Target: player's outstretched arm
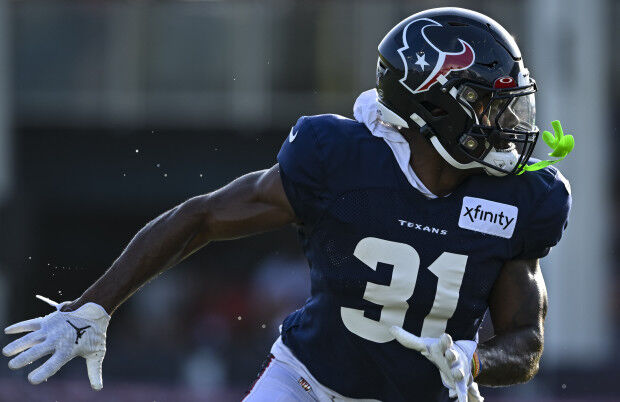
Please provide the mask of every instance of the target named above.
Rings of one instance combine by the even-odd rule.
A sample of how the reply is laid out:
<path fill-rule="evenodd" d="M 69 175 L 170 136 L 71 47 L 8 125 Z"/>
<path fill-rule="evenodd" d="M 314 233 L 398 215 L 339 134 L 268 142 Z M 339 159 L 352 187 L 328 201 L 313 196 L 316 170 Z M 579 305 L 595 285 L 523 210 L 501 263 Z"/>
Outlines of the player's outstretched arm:
<path fill-rule="evenodd" d="M 98 303 L 111 315 L 118 306 L 148 281 L 163 271 L 175 265 L 211 241 L 237 238 L 278 228 L 295 221 L 295 216 L 284 191 L 280 177 L 278 163 L 270 169 L 246 174 L 220 189 L 211 193 L 192 198 L 162 214 L 147 224 L 138 232 L 118 258 L 105 273 L 76 300 L 63 308 L 63 310 L 75 309 L 88 302 Z"/>
<path fill-rule="evenodd" d="M 295 216 L 284 192 L 279 173 L 279 166 L 275 165 L 272 169 L 246 174 L 218 191 L 193 198 L 160 215 L 139 231 L 119 257 L 105 273 L 74 302 L 56 303 L 44 297 L 38 297 L 55 307 L 56 311 L 46 316 L 28 320 L 6 327 L 5 334 L 29 333 L 5 346 L 2 351 L 5 356 L 13 357 L 9 364 L 11 369 L 19 369 L 47 355 L 53 354 L 48 360 L 28 375 L 30 383 L 37 384 L 45 381 L 73 358 L 79 356 L 85 358 L 92 389 L 99 390 L 103 387 L 102 376 L 102 364 L 106 351 L 105 338 L 111 313 L 125 300 L 150 279 L 180 261 L 212 240 L 235 238 L 276 228 L 294 221 Z"/>
<path fill-rule="evenodd" d="M 478 346 L 477 352 L 480 360 L 481 372 L 475 379 L 479 384 L 489 386 L 505 386 L 529 381 L 537 373 L 544 343 L 544 321 L 547 310 L 547 292 L 538 259 L 509 261 L 505 264 L 494 286 L 489 301 L 489 305 L 495 336 Z"/>

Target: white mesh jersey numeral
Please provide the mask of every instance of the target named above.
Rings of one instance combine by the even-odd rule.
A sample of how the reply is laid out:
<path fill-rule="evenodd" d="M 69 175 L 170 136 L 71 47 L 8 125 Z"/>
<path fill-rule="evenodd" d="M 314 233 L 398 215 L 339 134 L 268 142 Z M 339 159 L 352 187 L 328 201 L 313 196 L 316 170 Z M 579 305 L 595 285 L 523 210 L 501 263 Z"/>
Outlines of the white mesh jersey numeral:
<path fill-rule="evenodd" d="M 379 262 L 394 266 L 389 286 L 367 282 L 363 298 L 382 307 L 379 321 L 365 317 L 363 310 L 341 307 L 341 317 L 344 324 L 350 331 L 363 338 L 380 343 L 388 342 L 394 339 L 388 330 L 392 325 L 403 327 L 408 306 L 407 300 L 413 295 L 419 270 L 420 260 L 417 251 L 409 245 L 377 238 L 370 237 L 360 240 L 353 253 L 356 258 L 375 271 Z M 438 277 L 437 291 L 431 310 L 423 322 L 422 336 L 438 336 L 445 331 L 447 321 L 454 313 L 458 300 L 460 287 L 463 277 L 467 260 L 467 256 L 444 252 L 428 269 Z"/>
<path fill-rule="evenodd" d="M 416 282 L 420 262 L 418 254 L 414 248 L 406 244 L 369 237 L 361 240 L 355 248 L 354 255 L 371 269 L 376 270 L 378 262 L 394 265 L 391 282 L 389 286 L 372 283 L 367 283 L 363 298 L 376 304 L 383 306 L 379 321 L 372 320 L 364 316 L 364 310 L 341 307 L 341 316 L 344 324 L 352 332 L 368 340 L 381 343 L 388 342 L 394 339 L 387 329 L 394 325 L 400 326 L 404 324 L 405 316 L 408 306 L 407 301 L 413 294 Z"/>
<path fill-rule="evenodd" d="M 447 325 L 447 320 L 451 318 L 455 311 L 458 302 L 460 289 L 468 256 L 444 252 L 427 268 L 438 277 L 437 288 L 434 301 L 431 310 L 424 320 L 421 333 L 421 337 L 437 337 L 444 333 Z"/>

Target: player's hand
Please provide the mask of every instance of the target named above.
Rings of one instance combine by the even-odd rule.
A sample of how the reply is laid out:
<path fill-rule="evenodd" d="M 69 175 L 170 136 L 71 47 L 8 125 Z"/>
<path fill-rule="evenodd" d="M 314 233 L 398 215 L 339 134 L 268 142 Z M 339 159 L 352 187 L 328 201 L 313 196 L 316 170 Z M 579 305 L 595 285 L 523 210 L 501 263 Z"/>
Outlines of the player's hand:
<path fill-rule="evenodd" d="M 1 352 L 8 357 L 18 355 L 7 363 L 10 369 L 19 369 L 47 355 L 53 354 L 48 360 L 28 375 L 28 380 L 33 384 L 38 384 L 46 380 L 53 375 L 65 364 L 76 356 L 80 356 L 86 359 L 87 371 L 91 386 L 95 390 L 102 390 L 102 364 L 106 350 L 105 342 L 106 338 L 106 332 L 110 317 L 100 305 L 93 303 L 86 303 L 75 311 L 65 312 L 59 310 L 68 302 L 58 303 L 37 295 L 38 298 L 55 307 L 56 311 L 48 315 L 24 321 L 5 328 L 5 334 L 29 333 L 7 345 Z"/>
<path fill-rule="evenodd" d="M 443 384 L 449 389 L 450 398 L 458 397 L 458 402 L 483 402 L 483 398 L 480 394 L 471 372 L 471 360 L 478 344 L 473 341 L 462 340 L 453 342 L 451 336 L 445 333 L 438 338 L 426 338 L 418 337 L 398 327 L 394 326 L 389 330 L 399 343 L 408 348 L 418 351 L 435 365 L 439 369 Z"/>

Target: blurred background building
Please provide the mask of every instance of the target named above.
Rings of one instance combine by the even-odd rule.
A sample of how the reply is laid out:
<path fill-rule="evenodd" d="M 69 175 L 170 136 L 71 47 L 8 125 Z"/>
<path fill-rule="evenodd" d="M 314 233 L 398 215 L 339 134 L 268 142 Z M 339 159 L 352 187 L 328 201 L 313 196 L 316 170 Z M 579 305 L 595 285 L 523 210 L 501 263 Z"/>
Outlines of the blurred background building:
<path fill-rule="evenodd" d="M 549 130 L 551 120 L 560 119 L 568 133 L 576 134 L 577 149 L 560 167 L 573 185 L 574 207 L 565 240 L 542 263 L 550 297 L 545 353 L 540 374 L 528 384 L 504 389 L 482 389 L 489 401 L 617 401 L 620 349 L 613 343 L 620 338 L 619 259 L 618 203 L 620 179 L 614 156 L 620 148 L 618 132 L 620 56 L 616 23 L 620 18 L 620 2 L 612 0 L 347 1 L 26 1 L 0 1 L 0 314 L 0 326 L 32 316 L 48 314 L 50 308 L 34 299 L 34 293 L 60 300 L 72 300 L 107 268 L 144 223 L 189 197 L 215 189 L 245 172 L 270 167 L 288 130 L 301 114 L 336 113 L 351 117 L 354 98 L 374 84 L 377 42 L 401 19 L 426 8 L 449 5 L 471 8 L 493 17 L 515 35 L 528 66 L 539 83 L 538 125 Z M 27 371 L 9 372 L 5 359 L 0 366 L 0 401 L 238 401 L 254 378 L 287 313 L 302 305 L 309 292 L 308 270 L 292 228 L 247 239 L 213 244 L 148 285 L 116 313 L 109 330 L 108 354 L 104 363 L 105 389 L 99 393 L 90 392 L 83 362 L 76 359 L 45 384 L 33 388 L 25 379 Z"/>

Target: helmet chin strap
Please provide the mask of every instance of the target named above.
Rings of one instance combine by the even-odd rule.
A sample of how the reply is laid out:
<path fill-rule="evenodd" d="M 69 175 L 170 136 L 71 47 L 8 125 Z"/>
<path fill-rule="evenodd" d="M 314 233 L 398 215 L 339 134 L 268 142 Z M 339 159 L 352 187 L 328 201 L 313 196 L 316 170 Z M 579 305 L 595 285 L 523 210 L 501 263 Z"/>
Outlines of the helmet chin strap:
<path fill-rule="evenodd" d="M 452 166 L 461 170 L 476 168 L 483 168 L 485 172 L 489 175 L 501 177 L 507 174 L 474 161 L 464 164 L 455 160 L 442 145 L 437 137 L 434 135 L 429 139 L 436 151 Z M 482 161 L 506 170 L 512 170 L 516 164 L 519 158 L 519 154 L 514 149 L 507 151 L 497 151 L 494 147 Z M 380 120 L 395 126 L 409 128 L 409 124 L 402 118 L 395 113 L 380 102 L 376 102 Z M 410 118 L 421 128 L 427 124 L 421 117 L 414 113 Z M 464 108 L 465 111 L 469 113 L 468 109 Z"/>
<path fill-rule="evenodd" d="M 500 177 L 504 176 L 507 174 L 474 161 L 464 164 L 457 161 L 450 155 L 435 135 L 429 139 L 435 149 L 449 164 L 458 169 L 462 169 L 483 168 L 485 172 L 489 175 Z M 490 151 L 482 161 L 506 170 L 511 170 L 516 164 L 519 158 L 519 155 L 515 149 L 507 151 L 497 151 L 494 147 Z"/>
<path fill-rule="evenodd" d="M 430 138 L 432 144 L 436 150 L 449 164 L 458 169 L 462 169 L 483 168 L 485 172 L 489 175 L 501 177 L 507 174 L 474 161 L 464 164 L 457 161 L 450 155 L 435 135 Z M 519 158 L 518 153 L 513 149 L 509 151 L 498 151 L 493 147 L 483 160 L 485 162 L 503 169 L 510 170 L 515 166 Z M 474 119 L 475 124 L 479 124 L 478 116 L 463 105 L 464 104 L 458 103 L 469 117 Z M 458 92 L 454 86 L 449 93 L 456 100 Z M 426 124 L 423 120 L 422 123 Z M 445 76 L 444 81 L 445 84 Z"/>
<path fill-rule="evenodd" d="M 435 149 L 449 164 L 458 169 L 470 169 L 475 168 L 484 167 L 484 165 L 474 161 L 464 164 L 457 161 L 450 155 L 440 142 L 436 136 L 431 136 L 430 140 L 432 144 Z"/>
<path fill-rule="evenodd" d="M 520 156 L 518 152 L 513 148 L 509 150 L 499 151 L 493 148 L 484 159 L 484 161 L 494 166 L 496 166 L 502 169 L 510 171 L 515 167 L 518 161 Z M 506 173 L 485 166 L 485 170 L 487 174 L 500 177 L 502 176 L 506 176 Z"/>

